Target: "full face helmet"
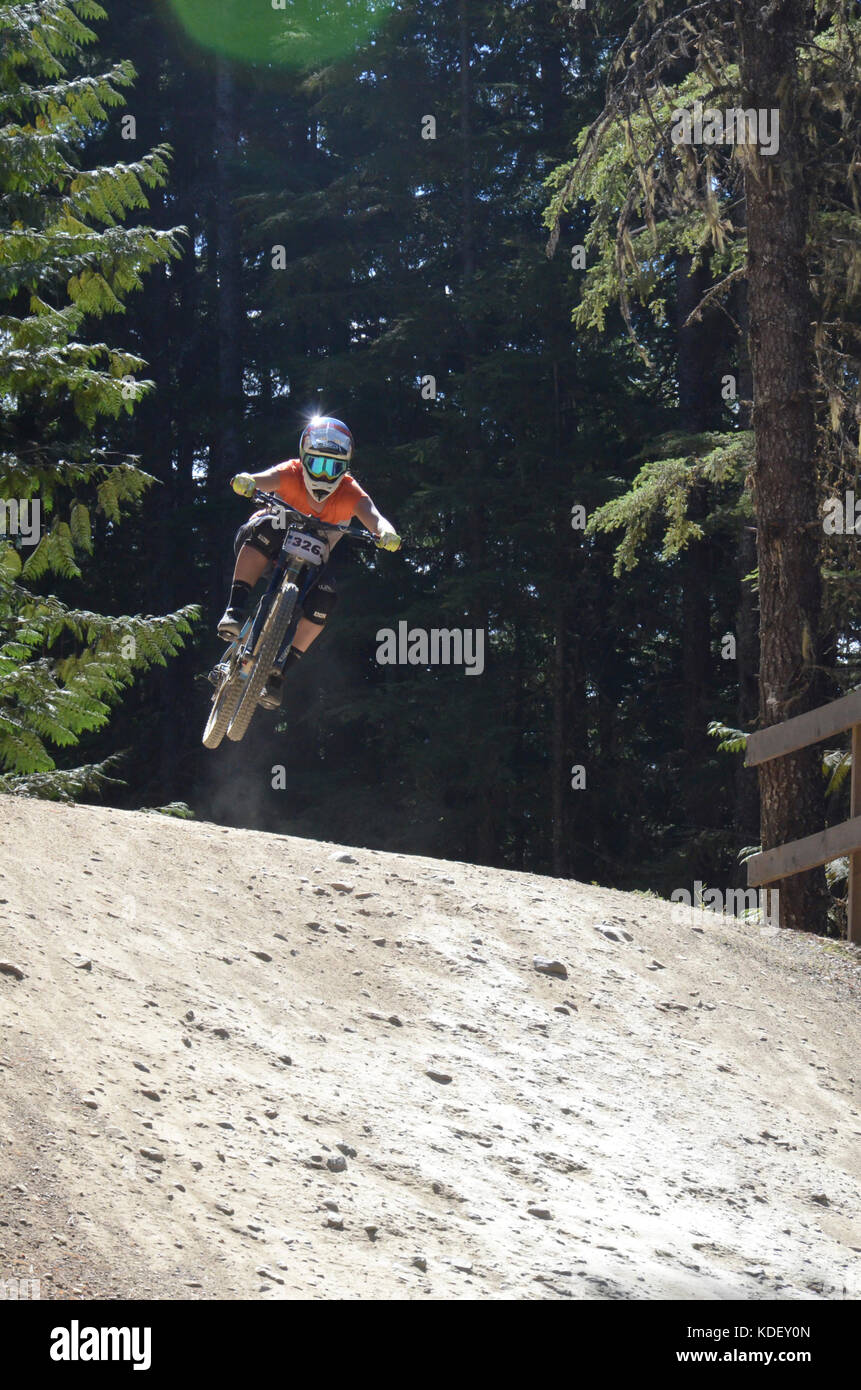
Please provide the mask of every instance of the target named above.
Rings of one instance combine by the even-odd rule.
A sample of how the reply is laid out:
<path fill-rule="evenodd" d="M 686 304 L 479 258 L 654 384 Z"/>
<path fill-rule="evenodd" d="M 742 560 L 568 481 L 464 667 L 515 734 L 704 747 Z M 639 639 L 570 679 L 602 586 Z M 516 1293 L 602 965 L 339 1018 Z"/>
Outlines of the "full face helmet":
<path fill-rule="evenodd" d="M 352 434 L 344 423 L 332 417 L 323 416 L 313 418 L 302 432 L 299 449 L 305 484 L 310 495 L 318 504 L 325 502 L 339 485 L 347 472 L 352 458 L 354 445 Z"/>

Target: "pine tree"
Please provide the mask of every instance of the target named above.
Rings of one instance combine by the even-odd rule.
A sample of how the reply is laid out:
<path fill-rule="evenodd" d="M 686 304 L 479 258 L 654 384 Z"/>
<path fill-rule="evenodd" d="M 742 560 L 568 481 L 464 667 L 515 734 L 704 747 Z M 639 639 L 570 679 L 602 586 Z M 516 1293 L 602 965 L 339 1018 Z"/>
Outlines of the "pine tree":
<path fill-rule="evenodd" d="M 87 166 L 87 142 L 112 118 L 135 74 L 127 61 L 97 72 L 83 50 L 96 39 L 89 23 L 106 13 L 92 0 L 37 0 L 27 5 L 0 4 L 0 219 L 0 402 L 0 489 L 4 538 L 0 542 L 0 765 L 2 790 L 66 797 L 94 788 L 106 773 L 106 764 L 58 770 L 49 747 L 68 748 L 109 720 L 111 706 L 137 673 L 168 661 L 190 630 L 190 608 L 162 617 L 109 617 L 65 602 L 45 590 L 48 578 L 64 587 L 82 576 L 79 562 L 93 550 L 94 528 L 113 536 L 124 509 L 136 503 L 153 481 L 130 456 L 115 458 L 108 424 L 133 408 L 153 384 L 139 376 L 146 364 L 139 356 L 93 334 L 93 321 L 123 313 L 126 296 L 141 288 L 146 271 L 179 255 L 178 228 L 166 233 L 126 222 L 166 179 L 168 150 L 161 146 L 134 163 Z"/>
<path fill-rule="evenodd" d="M 858 10 L 840 0 L 826 0 L 813 15 L 793 0 L 766 8 L 741 0 L 731 13 L 717 0 L 710 6 L 685 6 L 661 19 L 645 4 L 615 61 L 607 104 L 599 120 L 580 134 L 575 160 L 559 172 L 550 222 L 576 193 L 594 201 L 593 241 L 604 245 L 577 313 L 599 326 L 609 295 L 617 293 L 633 337 L 633 299 L 663 313 L 661 283 L 669 257 L 683 253 L 710 260 L 716 281 L 701 303 L 727 297 L 741 277 L 747 276 L 754 411 L 752 484 L 757 519 L 760 611 L 760 722 L 770 725 L 822 702 L 828 640 L 822 617 L 820 491 L 824 475 L 857 470 L 857 445 L 850 432 L 857 387 L 859 97 L 857 84 Z M 763 845 L 769 847 L 820 829 L 824 815 L 820 761 L 814 749 L 767 764 L 760 771 Z M 698 100 L 704 106 L 780 113 L 779 141 L 766 153 L 752 141 L 677 140 L 679 114 Z M 783 922 L 812 931 L 825 928 L 824 877 L 817 871 L 780 884 Z M 615 235 L 605 237 L 608 220 L 615 222 Z"/>

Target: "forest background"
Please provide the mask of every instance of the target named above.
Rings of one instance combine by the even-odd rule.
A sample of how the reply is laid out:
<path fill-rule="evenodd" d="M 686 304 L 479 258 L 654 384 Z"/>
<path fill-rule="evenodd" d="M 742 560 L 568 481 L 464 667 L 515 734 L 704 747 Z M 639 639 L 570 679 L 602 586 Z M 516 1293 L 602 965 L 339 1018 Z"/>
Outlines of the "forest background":
<path fill-rule="evenodd" d="M 39 561 L 19 538 L 1 576 L 5 606 L 0 722 L 4 787 L 130 807 L 185 803 L 195 815 L 229 824 L 668 892 L 696 882 L 742 884 L 740 852 L 761 840 L 756 773 L 742 769 L 743 737 L 759 721 L 757 541 L 746 281 L 693 207 L 626 267 L 613 255 L 620 209 L 638 157 L 622 122 L 574 197 L 559 194 L 580 136 L 605 109 L 611 63 L 640 7 L 605 3 L 580 11 L 555 0 L 413 0 L 410 4 L 333 6 L 345 25 L 336 44 L 315 40 L 274 61 L 214 19 L 204 43 L 188 21 L 195 7 L 178 1 L 23 6 L 56 23 L 66 45 L 62 80 L 31 50 L 21 6 L 4 5 L 4 299 L 16 351 L 52 347 L 39 372 L 58 372 L 55 342 L 66 343 L 60 406 L 6 351 L 1 479 L 4 497 L 41 496 L 50 509 Z M 248 508 L 229 490 L 229 477 L 295 456 L 304 420 L 323 410 L 349 422 L 357 441 L 356 476 L 406 539 L 398 556 L 338 555 L 339 607 L 313 653 L 291 677 L 283 715 L 258 717 L 243 743 L 210 753 L 199 744 L 211 689 L 205 676 L 221 649 L 213 626 L 226 601 L 234 535 Z M 817 526 L 818 571 L 823 585 L 817 693 L 830 698 L 858 682 L 856 537 Z M 377 630 L 398 625 L 486 632 L 485 671 L 379 664 Z M 100 170 L 77 192 L 73 221 L 51 224 L 56 296 L 22 310 L 36 256 L 26 228 L 45 227 L 51 200 L 40 138 L 80 169 Z M 823 386 L 817 408 L 832 431 L 817 453 L 817 506 L 857 486 L 857 442 Z M 852 420 L 857 399 L 858 278 L 849 268 L 821 323 L 841 321 L 843 389 Z M 97 85 L 115 67 L 97 110 L 83 88 L 61 109 L 42 100 L 32 125 L 17 83 L 28 62 L 44 85 L 66 79 L 76 72 Z M 821 777 L 824 814 L 846 817 L 845 750 L 829 748 Z M 738 249 L 746 227 L 729 161 L 708 173 Z M 94 248 L 77 245 L 90 219 L 106 291 L 86 279 Z M 822 236 L 845 240 L 846 224 L 822 201 Z M 95 44 L 68 33 L 71 13 L 96 34 Z M 677 86 L 697 77 L 697 63 L 678 57 Z M 834 177 L 857 218 L 853 179 Z M 836 82 L 835 130 L 848 124 Z M 70 295 L 77 318 L 54 324 Z M 829 25 L 809 11 L 812 40 Z"/>

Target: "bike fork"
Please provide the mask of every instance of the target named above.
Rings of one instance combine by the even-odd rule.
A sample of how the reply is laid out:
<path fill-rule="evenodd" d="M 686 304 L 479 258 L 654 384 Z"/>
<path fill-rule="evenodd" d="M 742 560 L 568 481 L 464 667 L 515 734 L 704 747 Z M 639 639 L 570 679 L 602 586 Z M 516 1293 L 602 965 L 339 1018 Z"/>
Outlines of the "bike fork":
<path fill-rule="evenodd" d="M 298 624 L 298 617 L 292 620 L 273 665 L 279 673 L 283 673 L 283 667 L 291 648 Z"/>
<path fill-rule="evenodd" d="M 283 675 L 283 668 L 292 645 L 301 615 L 301 607 L 303 602 L 313 585 L 314 575 L 312 574 L 306 583 L 300 590 L 297 599 L 293 617 L 284 638 L 273 665 L 274 669 Z M 290 574 L 289 577 L 296 583 L 296 575 Z"/>
<path fill-rule="evenodd" d="M 283 582 L 286 566 L 276 565 L 265 593 L 261 600 L 256 614 L 240 635 L 238 642 L 240 664 L 244 669 L 252 659 L 258 644 L 262 630 L 268 616 L 273 600 Z"/>

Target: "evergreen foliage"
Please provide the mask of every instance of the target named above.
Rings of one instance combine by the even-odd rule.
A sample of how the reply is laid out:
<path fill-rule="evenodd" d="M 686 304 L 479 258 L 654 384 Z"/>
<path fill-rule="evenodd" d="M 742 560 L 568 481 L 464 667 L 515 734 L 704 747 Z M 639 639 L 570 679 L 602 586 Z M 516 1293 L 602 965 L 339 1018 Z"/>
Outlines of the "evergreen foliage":
<path fill-rule="evenodd" d="M 675 102 L 734 103 L 740 71 L 726 50 L 728 7 L 642 103 L 633 58 L 629 98 L 601 122 L 611 62 L 641 12 L 634 2 L 575 11 L 552 0 L 422 0 L 393 8 L 371 43 L 301 69 L 277 56 L 241 63 L 200 47 L 144 0 L 127 0 L 97 26 L 112 88 L 123 94 L 129 56 L 139 75 L 133 94 L 138 143 L 127 141 L 106 93 L 83 160 L 80 139 L 64 148 L 77 173 L 129 169 L 150 206 L 148 253 L 176 244 L 174 224 L 188 226 L 181 254 L 148 262 L 145 293 L 133 295 L 74 225 L 53 249 L 69 266 L 39 293 L 54 315 L 82 309 L 66 285 L 102 311 L 103 333 L 58 332 L 19 298 L 8 312 L 35 320 L 33 351 L 106 377 L 114 405 L 85 426 L 67 387 L 37 416 L 32 394 L 2 446 L 22 480 L 10 495 L 27 497 L 25 464 L 37 461 L 56 482 L 42 575 L 3 568 L 7 583 L 46 589 L 77 613 L 75 565 L 99 580 L 94 610 L 180 613 L 200 601 L 206 622 L 155 678 L 138 669 L 110 723 L 80 732 L 82 755 L 95 762 L 124 746 L 126 787 L 105 791 L 120 806 L 187 804 L 196 814 L 225 822 L 669 891 L 693 880 L 743 882 L 737 851 L 760 833 L 735 757 L 756 719 L 756 566 L 745 331 L 743 164 L 730 149 L 693 150 L 688 179 L 675 182 L 663 151 Z M 197 743 L 210 693 L 203 674 L 221 650 L 212 630 L 226 598 L 235 529 L 248 514 L 226 485 L 231 472 L 294 457 L 303 420 L 319 405 L 348 420 L 358 439 L 356 475 L 408 540 L 399 556 L 337 553 L 341 601 L 325 633 L 290 679 L 280 722 L 261 717 L 241 747 L 208 754 Z M 858 21 L 830 0 L 819 9 L 801 58 L 809 77 L 811 227 L 823 493 L 853 484 L 857 294 L 854 246 L 856 94 L 846 89 Z M 475 679 L 454 668 L 379 667 L 375 633 L 401 622 L 426 628 L 476 627 L 487 633 L 486 673 Z M 852 536 L 834 535 L 822 547 L 836 669 L 848 682 L 858 648 L 858 588 Z M 122 175 L 122 192 L 98 194 L 81 181 L 69 218 L 116 237 L 134 218 L 135 182 Z M 747 644 L 736 663 L 722 659 L 722 640 L 748 624 Z M 661 7 L 662 35 L 674 37 L 685 5 Z M 545 256 L 548 186 L 558 254 Z M 273 763 L 290 768 L 290 796 L 272 786 Z M 99 81 L 91 63 L 51 83 Z M 737 376 L 739 400 L 720 399 L 721 373 Z M 838 818 L 847 787 L 835 784 L 831 807 Z M 573 766 L 586 767 L 586 787 L 571 787 Z M 140 472 L 158 481 L 132 496 Z M 170 180 L 156 163 L 172 148 Z"/>
<path fill-rule="evenodd" d="M 179 255 L 177 233 L 124 224 L 130 214 L 147 206 L 146 191 L 162 186 L 168 170 L 163 146 L 135 163 L 86 167 L 86 147 L 120 105 L 135 75 L 130 62 L 117 62 L 101 72 L 77 71 L 85 63 L 84 48 L 96 38 L 88 22 L 106 17 L 99 4 L 41 0 L 25 5 L 0 4 L 0 492 L 5 503 L 0 553 L 0 765 L 3 790 L 70 798 L 104 786 L 113 759 L 74 769 L 57 768 L 50 749 L 71 749 L 87 734 L 106 726 L 113 702 L 138 673 L 167 662 L 190 632 L 191 608 L 160 618 L 107 616 L 75 607 L 45 589 L 48 583 L 81 579 L 81 559 L 92 556 L 94 526 L 112 533 L 124 510 L 138 502 L 154 480 L 129 457 L 116 460 L 102 422 L 130 413 L 153 383 L 137 376 L 146 364 L 139 355 L 92 336 L 92 320 L 124 312 L 125 298 L 142 286 L 145 273 Z M 24 514 L 37 520 L 38 538 L 20 525 Z"/>

